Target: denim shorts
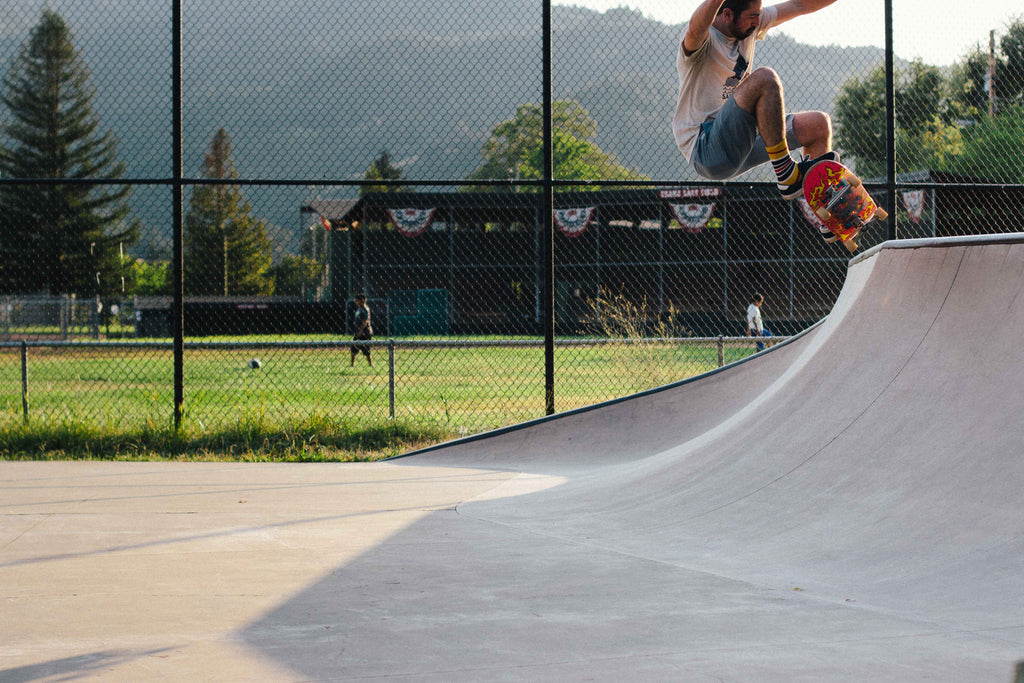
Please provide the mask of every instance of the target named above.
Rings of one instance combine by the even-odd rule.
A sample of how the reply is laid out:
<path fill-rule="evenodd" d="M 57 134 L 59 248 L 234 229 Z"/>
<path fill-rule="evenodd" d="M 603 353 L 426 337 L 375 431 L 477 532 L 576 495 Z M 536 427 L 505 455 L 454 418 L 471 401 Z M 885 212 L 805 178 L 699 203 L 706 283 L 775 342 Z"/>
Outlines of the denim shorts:
<path fill-rule="evenodd" d="M 692 154 L 692 165 L 699 174 L 711 180 L 725 180 L 739 175 L 757 166 L 767 163 L 769 159 L 763 140 L 757 131 L 755 116 L 745 111 L 730 97 L 716 117 L 703 123 Z M 792 114 L 786 116 L 786 138 L 792 146 L 797 143 Z"/>

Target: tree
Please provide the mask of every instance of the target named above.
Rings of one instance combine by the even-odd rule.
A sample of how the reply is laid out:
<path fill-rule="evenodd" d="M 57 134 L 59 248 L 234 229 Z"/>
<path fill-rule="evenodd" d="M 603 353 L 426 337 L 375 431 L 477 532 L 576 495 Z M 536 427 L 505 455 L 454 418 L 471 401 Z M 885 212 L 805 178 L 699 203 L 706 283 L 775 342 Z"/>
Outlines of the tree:
<path fill-rule="evenodd" d="M 1021 103 L 1024 98 L 1024 20 L 1018 19 L 1008 26 L 1007 32 L 1000 38 L 1000 46 L 1001 58 L 997 59 L 996 70 L 996 93 L 1000 102 L 1011 103 Z"/>
<path fill-rule="evenodd" d="M 402 180 L 402 172 L 400 168 L 392 165 L 390 155 L 387 151 L 382 151 L 379 156 L 370 166 L 364 174 L 364 180 Z M 405 188 L 400 185 L 365 185 L 359 187 L 359 196 L 374 192 L 401 192 Z"/>
<path fill-rule="evenodd" d="M 264 222 L 250 216 L 251 205 L 245 201 L 238 186 L 227 183 L 198 185 L 193 192 L 184 225 L 185 238 L 184 281 L 185 293 L 189 295 L 268 295 L 273 293 L 273 280 L 269 275 L 271 260 L 271 245 Z M 212 139 L 209 151 L 204 156 L 202 177 L 214 180 L 236 179 L 238 175 L 231 157 L 231 141 L 225 130 L 221 127 Z"/>
<path fill-rule="evenodd" d="M 124 275 L 120 255 L 123 245 L 135 243 L 139 234 L 138 221 L 128 219 L 130 187 L 82 182 L 67 184 L 41 184 L 0 187 L 0 292 L 46 292 L 90 296 L 120 292 Z M 7 178 L 92 180 L 122 178 L 126 166 L 117 159 L 117 140 L 110 131 L 99 135 L 100 122 L 91 105 L 95 92 L 90 84 L 90 73 L 72 41 L 70 29 L 60 14 L 46 9 L 21 48 L 3 82 L 4 91 L 0 101 L 10 110 L 10 122 L 2 126 L 3 138 L 0 142 L 0 174 Z"/>
<path fill-rule="evenodd" d="M 852 157 L 856 159 L 858 171 L 866 177 L 883 173 L 885 168 L 886 147 L 885 71 L 883 66 L 877 66 L 865 79 L 853 78 L 844 85 L 837 99 L 834 113 L 835 123 L 835 144 L 847 158 Z"/>
<path fill-rule="evenodd" d="M 554 130 L 552 138 L 553 177 L 560 179 L 587 180 L 630 180 L 647 179 L 647 177 L 631 171 L 620 164 L 613 155 L 605 153 L 594 143 L 580 139 L 560 130 Z M 524 179 L 539 179 L 543 177 L 543 147 L 536 146 L 526 151 L 518 167 L 519 176 Z"/>
<path fill-rule="evenodd" d="M 950 108 L 954 116 L 963 121 L 972 121 L 977 119 L 988 110 L 989 95 L 986 89 L 986 75 L 988 71 L 988 56 L 977 47 L 964 57 L 962 61 L 952 67 L 949 79 Z"/>
<path fill-rule="evenodd" d="M 989 62 L 989 52 L 978 47 L 973 50 L 958 64 L 954 66 L 950 77 L 952 105 L 961 119 L 975 121 L 988 114 L 990 105 Z M 1010 23 L 1005 34 L 998 40 L 998 48 L 994 55 L 994 91 L 996 107 L 994 113 L 998 113 L 1001 106 L 1024 102 L 1024 19 L 1018 19 Z"/>
<path fill-rule="evenodd" d="M 897 171 L 906 171 L 948 167 L 963 149 L 960 129 L 951 122 L 953 114 L 946 105 L 945 83 L 938 69 L 916 61 L 896 75 L 896 149 Z M 880 177 L 886 173 L 886 138 L 885 77 L 884 67 L 878 66 L 864 80 L 853 78 L 844 85 L 837 99 L 834 115 L 836 122 L 836 145 L 848 160 L 855 160 L 858 173 L 865 177 Z"/>
<path fill-rule="evenodd" d="M 613 155 L 603 152 L 591 139 L 597 131 L 597 124 L 587 111 L 575 101 L 561 100 L 552 103 L 552 153 L 554 178 L 561 179 L 597 180 L 646 179 L 648 178 L 621 165 Z M 543 155 L 542 134 L 543 112 L 540 106 L 532 104 L 518 106 L 514 118 L 496 125 L 482 151 L 485 161 L 467 179 L 540 179 L 543 174 Z"/>
<path fill-rule="evenodd" d="M 317 288 L 321 281 L 324 270 L 324 264 L 309 257 L 301 256 L 285 255 L 279 264 L 273 267 L 271 271 L 275 280 L 275 293 L 280 295 L 297 296 L 305 296 L 316 292 Z"/>
<path fill-rule="evenodd" d="M 166 295 L 172 294 L 170 261 L 162 260 L 151 263 L 141 259 L 137 259 L 129 266 L 135 286 L 133 290 L 135 294 L 143 296 Z"/>
<path fill-rule="evenodd" d="M 964 149 L 957 168 L 965 173 L 988 181 L 1007 183 L 1024 183 L 1024 104 L 1012 104 L 1001 107 L 999 116 L 985 117 L 965 130 L 964 137 Z"/>

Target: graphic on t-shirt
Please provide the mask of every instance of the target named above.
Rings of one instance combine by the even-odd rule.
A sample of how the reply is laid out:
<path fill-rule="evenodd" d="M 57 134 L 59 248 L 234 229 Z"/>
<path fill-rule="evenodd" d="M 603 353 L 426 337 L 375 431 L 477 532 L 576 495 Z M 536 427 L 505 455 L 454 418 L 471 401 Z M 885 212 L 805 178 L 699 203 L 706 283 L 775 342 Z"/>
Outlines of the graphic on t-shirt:
<path fill-rule="evenodd" d="M 728 99 L 739 84 L 749 68 L 749 64 L 742 54 L 738 56 L 734 69 L 733 76 L 727 79 L 723 87 L 722 98 L 724 100 Z"/>

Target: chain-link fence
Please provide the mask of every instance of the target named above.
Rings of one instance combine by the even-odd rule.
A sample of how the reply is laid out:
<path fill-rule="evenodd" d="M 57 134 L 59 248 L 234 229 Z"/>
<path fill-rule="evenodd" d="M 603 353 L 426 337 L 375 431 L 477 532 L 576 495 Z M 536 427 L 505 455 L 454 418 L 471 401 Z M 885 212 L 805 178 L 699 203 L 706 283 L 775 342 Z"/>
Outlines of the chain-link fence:
<path fill-rule="evenodd" d="M 672 120 L 680 82 L 675 63 L 685 21 L 698 4 L 667 20 L 668 2 L 606 10 L 600 4 L 455 0 L 440 3 L 298 0 L 289 3 L 157 1 L 13 0 L 0 27 L 0 61 L 4 66 L 0 115 L 0 422 L 88 423 L 116 431 L 172 426 L 201 430 L 244 421 L 274 427 L 316 416 L 367 424 L 399 418 L 474 432 L 589 404 L 693 376 L 757 351 L 746 330 L 752 295 L 762 293 L 764 323 L 778 338 L 794 334 L 827 315 L 843 282 L 849 251 L 824 239 L 802 203 L 781 199 L 768 163 L 723 184 L 698 177 L 672 139 Z M 836 147 L 892 216 L 857 237 L 863 250 L 889 237 L 943 236 L 1021 230 L 1024 166 L 1024 20 L 1006 11 L 967 46 L 936 61 L 919 54 L 919 21 L 896 16 L 891 37 L 880 22 L 851 21 L 843 46 L 810 45 L 786 32 L 790 25 L 837 22 L 834 7 L 768 31 L 751 65 L 774 67 L 784 85 L 787 110 L 829 113 Z M 963 32 L 956 15 L 938 31 Z M 893 44 L 892 70 L 886 70 L 886 38 Z"/>

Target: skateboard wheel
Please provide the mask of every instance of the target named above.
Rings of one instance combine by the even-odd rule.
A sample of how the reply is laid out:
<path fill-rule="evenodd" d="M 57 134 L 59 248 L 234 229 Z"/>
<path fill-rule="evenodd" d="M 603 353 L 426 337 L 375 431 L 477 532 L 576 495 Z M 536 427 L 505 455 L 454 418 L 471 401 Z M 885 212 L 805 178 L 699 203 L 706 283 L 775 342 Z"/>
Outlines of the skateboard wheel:
<path fill-rule="evenodd" d="M 855 240 L 850 239 L 843 242 L 843 244 L 847 249 L 851 253 L 855 252 L 859 247 Z"/>
<path fill-rule="evenodd" d="M 861 179 L 855 174 L 851 174 L 848 178 L 848 181 L 852 187 L 858 187 L 862 185 Z"/>
<path fill-rule="evenodd" d="M 823 207 L 820 207 L 815 210 L 815 214 L 821 221 L 827 221 L 832 217 L 829 211 Z"/>
<path fill-rule="evenodd" d="M 875 208 L 875 217 L 880 220 L 884 220 L 888 218 L 888 213 L 884 210 L 880 208 Z"/>

